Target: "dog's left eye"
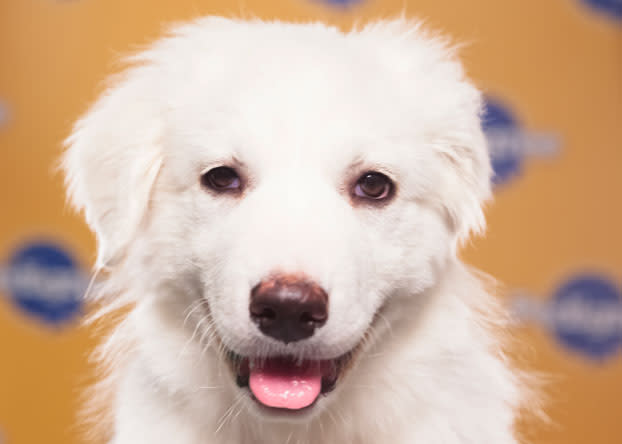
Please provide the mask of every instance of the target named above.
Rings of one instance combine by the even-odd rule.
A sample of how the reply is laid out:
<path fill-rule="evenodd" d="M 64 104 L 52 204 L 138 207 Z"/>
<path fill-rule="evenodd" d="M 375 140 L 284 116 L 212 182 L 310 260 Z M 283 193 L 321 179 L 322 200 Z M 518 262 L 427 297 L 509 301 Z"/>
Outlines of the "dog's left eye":
<path fill-rule="evenodd" d="M 206 187 L 218 192 L 237 191 L 241 190 L 241 180 L 239 175 L 233 168 L 222 166 L 211 169 L 201 176 L 201 182 L 202 186 Z"/>
<path fill-rule="evenodd" d="M 392 181 L 384 174 L 377 172 L 367 172 L 359 178 L 354 187 L 353 193 L 356 197 L 378 201 L 390 198 L 393 193 L 394 186 Z"/>

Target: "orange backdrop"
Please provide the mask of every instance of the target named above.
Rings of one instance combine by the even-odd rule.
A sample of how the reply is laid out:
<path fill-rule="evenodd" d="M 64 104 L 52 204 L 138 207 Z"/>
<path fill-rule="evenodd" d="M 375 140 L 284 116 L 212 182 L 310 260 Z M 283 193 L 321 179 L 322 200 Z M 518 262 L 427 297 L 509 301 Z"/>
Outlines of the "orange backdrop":
<path fill-rule="evenodd" d="M 618 0 L 385 0 L 238 0 L 0 0 L 0 329 L 0 444 L 80 443 L 75 421 L 81 385 L 88 374 L 87 353 L 95 343 L 87 329 L 79 328 L 81 309 L 78 298 L 94 256 L 94 241 L 81 219 L 66 210 L 61 178 L 52 170 L 72 123 L 95 98 L 106 75 L 114 71 L 118 56 L 158 37 L 164 24 L 208 14 L 253 16 L 291 20 L 319 19 L 347 28 L 354 20 L 405 14 L 424 18 L 430 26 L 445 31 L 456 40 L 469 43 L 461 52 L 469 73 L 488 96 L 486 126 L 497 174 L 496 201 L 488 210 L 489 233 L 464 251 L 468 260 L 501 280 L 510 289 L 504 298 L 517 317 L 516 335 L 527 344 L 528 365 L 553 375 L 548 411 L 553 424 L 524 424 L 535 444 L 613 444 L 622 442 L 620 423 L 622 408 L 622 123 L 622 3 Z"/>

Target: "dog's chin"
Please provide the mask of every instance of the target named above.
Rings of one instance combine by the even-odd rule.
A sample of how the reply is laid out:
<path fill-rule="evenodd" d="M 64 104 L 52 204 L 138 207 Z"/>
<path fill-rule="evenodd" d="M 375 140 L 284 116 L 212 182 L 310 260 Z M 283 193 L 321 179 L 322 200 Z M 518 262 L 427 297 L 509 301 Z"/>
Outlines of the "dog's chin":
<path fill-rule="evenodd" d="M 249 410 L 266 419 L 292 421 L 304 420 L 317 414 L 336 388 L 341 384 L 360 353 L 362 347 L 358 346 L 335 359 L 303 359 L 286 355 L 277 355 L 258 358 L 241 356 L 230 350 L 226 352 L 225 357 L 236 385 L 242 392 Z"/>

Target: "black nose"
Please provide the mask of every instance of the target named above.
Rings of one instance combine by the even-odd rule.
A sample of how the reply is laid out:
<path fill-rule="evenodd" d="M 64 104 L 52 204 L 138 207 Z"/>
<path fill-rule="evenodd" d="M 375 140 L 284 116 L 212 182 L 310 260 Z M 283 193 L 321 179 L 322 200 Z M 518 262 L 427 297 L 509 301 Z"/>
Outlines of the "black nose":
<path fill-rule="evenodd" d="M 320 286 L 301 277 L 293 275 L 280 275 L 263 281 L 251 290 L 250 316 L 264 334 L 285 343 L 295 342 L 312 336 L 315 330 L 325 324 L 328 316 L 328 295 Z"/>

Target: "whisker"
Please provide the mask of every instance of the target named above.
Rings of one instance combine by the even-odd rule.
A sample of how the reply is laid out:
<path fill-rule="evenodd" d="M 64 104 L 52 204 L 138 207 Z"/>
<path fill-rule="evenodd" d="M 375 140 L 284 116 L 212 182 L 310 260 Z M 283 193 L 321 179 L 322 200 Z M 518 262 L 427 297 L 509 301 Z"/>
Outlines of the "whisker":
<path fill-rule="evenodd" d="M 241 402 L 242 398 L 246 394 L 242 393 L 238 395 L 237 395 L 233 403 L 221 418 L 217 427 L 217 428 L 214 433 L 215 435 L 219 433 L 219 432 L 224 426 L 233 413 L 237 405 Z"/>
<path fill-rule="evenodd" d="M 387 331 L 388 331 L 391 337 L 394 337 L 393 328 L 391 327 L 393 327 L 387 318 L 382 313 L 378 312 L 376 314 L 378 318 L 383 320 L 383 321 L 387 327 Z"/>
<path fill-rule="evenodd" d="M 285 444 L 289 444 L 291 439 L 293 435 L 293 431 L 291 432 L 290 432 L 285 443 Z"/>
<path fill-rule="evenodd" d="M 222 386 L 200 386 L 199 389 L 210 390 L 224 390 L 224 387 Z"/>

